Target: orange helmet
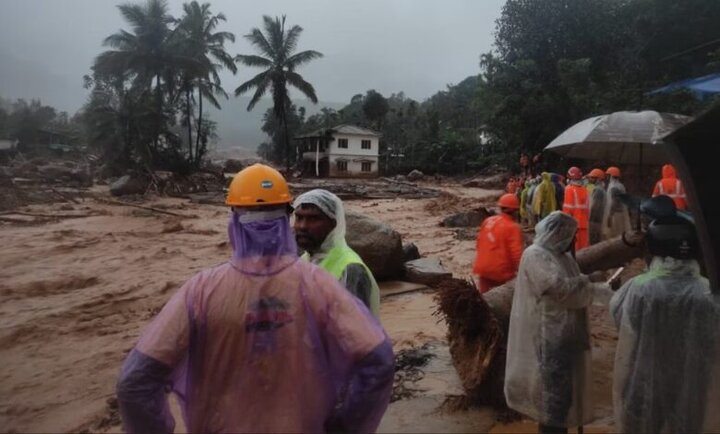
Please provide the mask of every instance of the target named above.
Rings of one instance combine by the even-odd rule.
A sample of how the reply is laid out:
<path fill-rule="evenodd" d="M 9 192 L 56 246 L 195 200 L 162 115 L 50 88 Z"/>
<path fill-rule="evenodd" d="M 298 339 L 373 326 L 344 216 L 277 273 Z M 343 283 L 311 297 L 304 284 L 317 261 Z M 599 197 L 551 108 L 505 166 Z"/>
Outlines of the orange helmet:
<path fill-rule="evenodd" d="M 589 172 L 588 177 L 591 177 L 600 179 L 604 179 L 605 175 L 605 174 L 602 170 L 598 168 L 594 168 Z"/>
<path fill-rule="evenodd" d="M 573 180 L 579 180 L 581 179 L 583 175 L 581 169 L 575 166 L 574 166 L 569 169 L 567 174 L 567 178 Z"/>
<path fill-rule="evenodd" d="M 611 166 L 606 170 L 606 174 L 618 178 L 622 177 L 621 176 L 621 172 L 619 168 L 614 166 Z"/>
<path fill-rule="evenodd" d="M 251 206 L 262 206 L 284 204 L 288 204 L 292 200 L 287 183 L 283 176 L 276 170 L 268 166 L 259 163 L 248 167 L 237 173 L 231 182 L 226 200 L 226 205 L 246 207 Z"/>
<path fill-rule="evenodd" d="M 516 195 L 510 193 L 506 193 L 501 196 L 498 200 L 497 205 L 502 208 L 518 209 L 520 208 L 519 201 Z"/>

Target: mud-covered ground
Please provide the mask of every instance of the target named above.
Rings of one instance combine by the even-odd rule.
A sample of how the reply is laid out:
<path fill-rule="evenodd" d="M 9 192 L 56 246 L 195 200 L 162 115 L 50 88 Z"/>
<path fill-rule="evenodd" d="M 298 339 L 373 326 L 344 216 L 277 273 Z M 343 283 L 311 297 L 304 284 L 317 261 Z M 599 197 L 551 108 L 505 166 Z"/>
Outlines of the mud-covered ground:
<path fill-rule="evenodd" d="M 89 198 L 78 204 L 46 204 L 22 208 L 26 213 L 63 215 L 57 220 L 45 218 L 35 223 L 0 223 L 0 360 L 4 361 L 0 381 L 0 425 L 5 431 L 38 432 L 117 431 L 121 430 L 113 396 L 119 366 L 140 332 L 182 282 L 201 269 L 225 261 L 231 251 L 226 239 L 227 210 L 220 206 L 195 204 L 183 199 L 155 198 L 141 204 L 183 215 L 178 217 L 141 209 L 98 202 Z M 472 432 L 535 429 L 531 422 L 507 426 L 496 425 L 494 412 L 486 408 L 452 414 L 440 408 L 446 397 L 462 393 L 447 350 L 444 325 L 432 314 L 435 308 L 431 292 L 418 292 L 384 298 L 380 317 L 397 350 L 428 343 L 434 356 L 423 370 L 425 377 L 413 385 L 417 390 L 415 396 L 392 403 L 379 430 L 389 432 Z M 440 187 L 446 194 L 434 199 L 385 199 L 347 202 L 347 207 L 386 222 L 402 234 L 404 241 L 413 241 L 423 255 L 437 256 L 455 276 L 468 278 L 474 255 L 474 240 L 456 240 L 453 230 L 438 226 L 440 221 L 451 213 L 471 209 L 498 196 L 496 192 L 448 184 Z M 611 374 L 616 335 L 602 306 L 592 309 L 593 333 L 594 391 L 599 430 L 611 424 Z M 32 222 L 33 216 L 20 216 Z"/>

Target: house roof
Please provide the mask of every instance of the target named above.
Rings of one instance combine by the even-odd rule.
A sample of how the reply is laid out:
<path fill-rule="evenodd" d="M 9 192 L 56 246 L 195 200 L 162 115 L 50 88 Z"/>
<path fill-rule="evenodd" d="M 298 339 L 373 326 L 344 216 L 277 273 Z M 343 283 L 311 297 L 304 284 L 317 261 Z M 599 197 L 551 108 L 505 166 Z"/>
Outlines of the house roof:
<path fill-rule="evenodd" d="M 373 136 L 378 137 L 382 135 L 379 132 L 366 128 L 355 125 L 347 124 L 341 124 L 330 128 L 322 128 L 306 134 L 296 136 L 295 138 L 305 138 L 320 137 L 326 135 L 328 132 L 332 134 L 361 135 L 364 136 Z"/>

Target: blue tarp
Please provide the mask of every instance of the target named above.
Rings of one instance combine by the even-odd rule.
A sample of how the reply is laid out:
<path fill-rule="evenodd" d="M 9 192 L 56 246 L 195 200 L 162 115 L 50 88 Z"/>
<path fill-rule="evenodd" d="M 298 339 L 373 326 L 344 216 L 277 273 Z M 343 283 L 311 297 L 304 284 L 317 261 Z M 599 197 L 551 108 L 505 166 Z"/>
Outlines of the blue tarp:
<path fill-rule="evenodd" d="M 720 93 L 720 73 L 716 73 L 701 77 L 677 81 L 646 93 L 649 95 L 661 93 L 668 93 L 679 90 L 688 90 L 694 93 L 697 97 L 702 98 L 714 95 Z"/>

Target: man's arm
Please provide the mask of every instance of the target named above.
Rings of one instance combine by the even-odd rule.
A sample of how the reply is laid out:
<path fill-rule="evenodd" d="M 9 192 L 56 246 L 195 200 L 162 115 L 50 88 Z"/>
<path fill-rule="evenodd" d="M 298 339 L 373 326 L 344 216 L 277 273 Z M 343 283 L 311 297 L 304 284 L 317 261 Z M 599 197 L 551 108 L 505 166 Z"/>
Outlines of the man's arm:
<path fill-rule="evenodd" d="M 138 343 L 128 356 L 123 364 L 116 388 L 119 406 L 124 428 L 128 433 L 147 432 L 174 432 L 175 422 L 169 409 L 167 395 L 173 369 L 187 352 L 189 324 L 186 297 L 196 279 L 191 279 L 172 297 L 144 331 Z"/>
<path fill-rule="evenodd" d="M 340 283 L 351 293 L 359 299 L 370 309 L 371 299 L 372 282 L 367 273 L 367 270 L 361 264 L 349 264 L 345 269 L 340 279 Z"/>

